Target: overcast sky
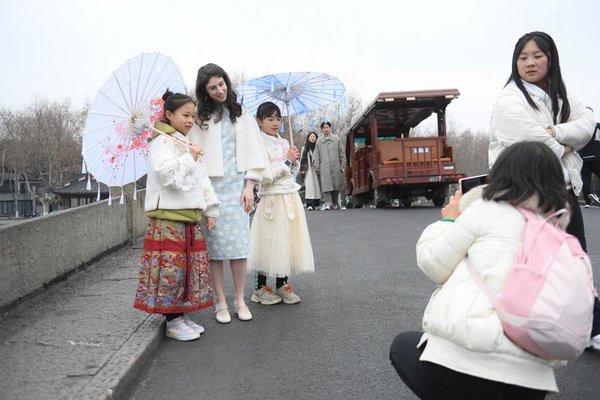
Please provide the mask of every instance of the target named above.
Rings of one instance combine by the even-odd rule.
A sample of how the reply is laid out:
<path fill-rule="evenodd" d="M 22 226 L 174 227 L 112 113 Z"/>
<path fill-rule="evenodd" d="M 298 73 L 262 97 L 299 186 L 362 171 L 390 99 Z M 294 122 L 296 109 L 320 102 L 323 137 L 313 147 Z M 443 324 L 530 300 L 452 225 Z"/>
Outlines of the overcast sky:
<path fill-rule="evenodd" d="M 143 52 L 160 52 L 171 57 L 179 67 L 189 87 L 194 87 L 197 69 L 210 61 L 219 64 L 231 74 L 244 74 L 248 78 L 288 71 L 318 71 L 334 75 L 367 104 L 380 92 L 457 87 L 462 94 L 448 109 L 448 119 L 456 128 L 486 130 L 495 97 L 510 74 L 512 50 L 518 38 L 527 31 L 542 30 L 553 36 L 559 49 L 562 71 L 569 93 L 600 113 L 600 0 L 504 0 L 478 1 L 456 0 L 391 0 L 387 1 L 325 0 L 212 0 L 0 0 L 1 23 L 0 28 L 0 107 L 25 106 L 38 96 L 55 100 L 70 99 L 75 106 L 92 99 L 111 73 L 127 60 Z"/>

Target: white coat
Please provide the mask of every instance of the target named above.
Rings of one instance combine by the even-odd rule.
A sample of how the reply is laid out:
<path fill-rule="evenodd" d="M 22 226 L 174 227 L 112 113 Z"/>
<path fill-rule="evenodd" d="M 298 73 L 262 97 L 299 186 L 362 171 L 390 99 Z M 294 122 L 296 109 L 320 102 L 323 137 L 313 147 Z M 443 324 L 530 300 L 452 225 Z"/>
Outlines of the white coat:
<path fill-rule="evenodd" d="M 565 154 L 563 145 L 568 145 L 578 150 L 585 146 L 593 134 L 596 124 L 593 112 L 571 97 L 568 98 L 571 109 L 570 117 L 568 122 L 554 125 L 552 109 L 547 95 L 538 86 L 523 82 L 529 94 L 540 110 L 536 111 L 527 102 L 523 94 L 514 82 L 510 82 L 500 93 L 496 101 L 491 119 L 489 140 L 488 159 L 490 168 L 504 149 L 514 143 L 522 141 L 540 141 L 546 144 L 556 155 L 561 161 L 565 175 L 566 184 L 571 186 L 576 196 L 580 193 L 582 186 L 581 174 L 582 160 L 578 153 L 574 151 Z M 546 130 L 549 126 L 555 131 L 555 137 L 550 136 Z M 559 108 L 563 102 L 559 100 Z M 559 115 L 556 121 L 560 121 Z"/>
<path fill-rule="evenodd" d="M 268 161 L 256 120 L 248 113 L 246 109 L 243 109 L 242 114 L 236 121 L 234 125 L 236 134 L 236 164 L 238 172 L 243 172 L 246 174 L 245 178 L 259 182 L 263 179 L 261 176 L 265 176 L 264 170 L 268 168 Z M 211 177 L 220 177 L 224 175 L 223 159 L 221 135 L 221 121 L 214 123 L 214 117 L 209 120 L 204 122 L 205 126 L 201 127 L 195 124 L 188 136 L 192 143 L 200 145 L 203 149 L 205 153 L 201 160 L 205 163 L 207 173 Z"/>
<path fill-rule="evenodd" d="M 319 178 L 316 173 L 314 165 L 314 158 L 313 160 L 314 151 L 308 151 L 304 145 L 302 149 L 300 159 L 304 158 L 304 152 L 307 151 L 307 165 L 304 177 L 305 195 L 305 199 L 313 200 L 321 198 L 321 192 Z"/>
<path fill-rule="evenodd" d="M 270 162 L 269 169 L 264 171 L 272 178 L 263 180 L 260 185 L 258 194 L 260 197 L 268 195 L 296 193 L 301 188 L 295 181 L 295 177 L 299 170 L 299 160 L 288 167 L 285 163 L 287 159 L 287 153 L 290 147 L 289 143 L 286 139 L 282 138 L 278 135 L 275 137 L 262 132 L 260 133 Z"/>
<path fill-rule="evenodd" d="M 158 209 L 172 210 L 191 209 L 201 209 L 203 215 L 209 217 L 219 217 L 218 207 L 219 203 L 207 174 L 202 165 L 194 159 L 185 147 L 178 145 L 172 140 L 160 135 L 151 140 L 148 151 L 148 171 L 145 204 L 145 211 L 152 211 Z M 186 137 L 178 132 L 171 135 L 181 141 L 189 143 Z"/>
<path fill-rule="evenodd" d="M 467 265 L 467 256 L 486 284 L 494 294 L 499 293 L 513 264 L 516 254 L 521 249 L 526 221 L 519 211 L 507 203 L 481 200 L 482 188 L 477 188 L 464 195 L 460 204 L 464 210 L 455 222 L 439 221 L 427 226 L 416 245 L 418 266 L 428 278 L 441 286 L 432 294 L 423 317 L 424 334 L 421 342 L 428 341 L 420 360 L 432 362 L 460 372 L 490 380 L 542 390 L 557 391 L 556 383 L 553 369 L 565 362 L 544 360 L 529 353 L 514 344 L 505 336 L 499 319 L 487 297 L 473 279 Z M 537 201 L 530 201 L 525 206 L 535 211 Z M 567 217 L 558 222 L 563 228 L 568 221 Z"/>

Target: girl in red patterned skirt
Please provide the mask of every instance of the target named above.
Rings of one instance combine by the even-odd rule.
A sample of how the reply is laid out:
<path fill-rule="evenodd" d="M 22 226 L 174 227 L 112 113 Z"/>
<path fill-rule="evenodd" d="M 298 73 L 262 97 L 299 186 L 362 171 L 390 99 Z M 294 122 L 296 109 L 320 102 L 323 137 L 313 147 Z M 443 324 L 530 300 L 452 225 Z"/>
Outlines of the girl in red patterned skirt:
<path fill-rule="evenodd" d="M 208 229 L 212 229 L 215 225 L 219 204 L 208 177 L 199 159 L 202 152 L 200 146 L 191 144 L 186 136 L 192 127 L 196 118 L 195 103 L 189 96 L 168 91 L 163 96 L 164 102 L 164 118 L 155 124 L 156 129 L 166 134 L 154 132 L 148 148 L 148 172 L 145 205 L 146 214 L 150 220 L 144 243 L 138 285 L 135 296 L 134 308 L 150 313 L 160 313 L 166 316 L 166 336 L 178 340 L 186 341 L 198 339 L 204 328 L 190 319 L 185 313 L 213 306 L 213 296 L 209 273 L 209 263 L 206 246 L 199 222 L 202 216 L 206 217 Z"/>

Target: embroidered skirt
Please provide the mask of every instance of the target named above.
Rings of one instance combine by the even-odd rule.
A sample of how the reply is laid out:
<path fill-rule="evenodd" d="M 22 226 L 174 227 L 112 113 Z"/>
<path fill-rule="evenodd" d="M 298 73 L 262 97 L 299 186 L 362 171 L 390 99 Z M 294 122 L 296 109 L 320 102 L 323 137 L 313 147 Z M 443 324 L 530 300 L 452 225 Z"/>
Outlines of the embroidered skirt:
<path fill-rule="evenodd" d="M 139 281 L 135 296 L 134 307 L 148 313 L 185 313 L 212 306 L 213 302 L 213 295 L 209 272 L 209 263 L 207 251 L 200 225 L 157 219 L 151 219 L 146 234 L 139 273 Z"/>
<path fill-rule="evenodd" d="M 296 192 L 288 194 L 267 195 L 261 198 L 253 218 L 250 233 L 251 252 L 248 262 L 248 268 L 262 273 L 268 276 L 281 277 L 307 272 L 314 272 L 314 258 L 304 211 L 299 194 Z"/>

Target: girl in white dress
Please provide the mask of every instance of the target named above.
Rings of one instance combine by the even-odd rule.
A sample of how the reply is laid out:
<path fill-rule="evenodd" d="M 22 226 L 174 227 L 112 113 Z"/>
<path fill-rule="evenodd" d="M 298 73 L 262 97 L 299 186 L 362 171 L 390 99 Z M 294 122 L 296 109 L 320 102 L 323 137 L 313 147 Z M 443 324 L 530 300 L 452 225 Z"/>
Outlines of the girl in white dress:
<path fill-rule="evenodd" d="M 295 304 L 300 302 L 300 298 L 294 292 L 292 286 L 288 284 L 288 276 L 292 273 L 314 272 L 314 262 L 309 233 L 301 200 L 298 191 L 300 187 L 294 180 L 299 168 L 299 152 L 295 146 L 290 147 L 288 141 L 280 137 L 278 133 L 281 125 L 281 112 L 278 106 L 271 102 L 267 102 L 260 105 L 257 111 L 257 118 L 271 167 L 265 172 L 271 176 L 260 183 L 258 195 L 261 199 L 254 215 L 250 233 L 250 246 L 249 268 L 257 272 L 255 290 L 251 298 L 253 302 L 268 305 L 280 303 Z M 267 276 L 276 277 L 276 293 L 266 284 Z"/>

